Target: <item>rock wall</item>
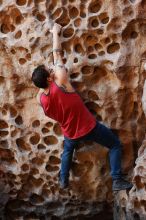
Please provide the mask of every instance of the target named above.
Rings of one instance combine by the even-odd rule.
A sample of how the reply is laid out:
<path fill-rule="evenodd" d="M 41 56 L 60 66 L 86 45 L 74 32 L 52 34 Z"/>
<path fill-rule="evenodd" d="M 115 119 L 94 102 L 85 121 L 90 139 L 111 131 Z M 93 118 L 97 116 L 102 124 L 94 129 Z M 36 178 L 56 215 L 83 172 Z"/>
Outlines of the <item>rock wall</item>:
<path fill-rule="evenodd" d="M 145 136 L 145 117 L 141 102 L 145 76 L 144 65 L 146 61 L 146 0 L 109 0 L 105 1 L 99 0 L 19 0 L 0 0 L 0 49 L 1 53 L 0 64 L 0 172 L 1 179 L 0 190 L 1 197 L 0 204 L 2 216 L 6 219 L 56 219 L 67 218 L 82 219 L 95 215 L 103 219 L 111 219 L 113 195 L 111 189 L 111 179 L 109 175 L 108 150 L 91 142 L 81 144 L 75 152 L 70 179 L 70 189 L 65 191 L 59 189 L 58 176 L 60 165 L 60 158 L 63 148 L 63 137 L 59 125 L 55 122 L 44 116 L 43 111 L 36 101 L 36 95 L 38 91 L 31 82 L 31 73 L 38 64 L 52 65 L 52 36 L 49 30 L 55 21 L 63 26 L 61 41 L 64 52 L 64 60 L 73 85 L 81 95 L 86 105 L 99 121 L 112 128 L 120 137 L 123 144 L 123 159 L 122 164 L 123 170 L 129 177 L 134 179 L 134 188 L 130 191 L 131 199 L 129 205 L 134 214 L 146 210 L 145 188 L 144 153 L 144 146 L 138 156 L 138 150 Z M 135 165 L 135 159 L 137 164 L 134 174 L 132 172 Z"/>

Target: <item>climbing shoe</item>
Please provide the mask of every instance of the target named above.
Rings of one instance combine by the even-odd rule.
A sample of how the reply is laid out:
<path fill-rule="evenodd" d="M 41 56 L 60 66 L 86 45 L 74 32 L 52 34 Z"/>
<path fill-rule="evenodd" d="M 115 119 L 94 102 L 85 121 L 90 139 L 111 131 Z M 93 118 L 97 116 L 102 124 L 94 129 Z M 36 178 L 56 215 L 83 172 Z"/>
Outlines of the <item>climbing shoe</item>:
<path fill-rule="evenodd" d="M 133 184 L 121 178 L 119 179 L 117 179 L 113 180 L 112 190 L 114 191 L 118 191 L 127 189 L 131 189 L 133 186 Z"/>

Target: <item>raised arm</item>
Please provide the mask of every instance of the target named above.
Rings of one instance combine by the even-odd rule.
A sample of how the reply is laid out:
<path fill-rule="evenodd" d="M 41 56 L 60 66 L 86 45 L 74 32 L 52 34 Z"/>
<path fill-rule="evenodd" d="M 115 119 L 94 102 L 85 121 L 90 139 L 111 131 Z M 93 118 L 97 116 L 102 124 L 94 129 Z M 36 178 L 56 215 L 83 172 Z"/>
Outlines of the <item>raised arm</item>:
<path fill-rule="evenodd" d="M 62 51 L 60 39 L 59 34 L 61 30 L 61 26 L 55 23 L 52 30 L 51 31 L 53 35 L 53 53 L 55 69 L 55 76 L 57 83 L 61 85 L 65 83 L 66 84 L 69 80 L 68 75 L 63 62 Z"/>

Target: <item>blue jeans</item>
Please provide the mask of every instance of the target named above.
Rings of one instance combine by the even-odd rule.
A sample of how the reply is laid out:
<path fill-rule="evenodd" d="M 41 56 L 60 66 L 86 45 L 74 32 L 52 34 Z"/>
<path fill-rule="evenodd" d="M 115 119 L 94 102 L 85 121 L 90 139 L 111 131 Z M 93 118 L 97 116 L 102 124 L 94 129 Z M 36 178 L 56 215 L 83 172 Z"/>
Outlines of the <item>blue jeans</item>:
<path fill-rule="evenodd" d="M 108 128 L 102 124 L 98 122 L 97 121 L 95 128 L 92 129 L 89 133 L 84 136 L 80 138 L 74 139 L 70 139 L 66 137 L 65 136 L 64 143 L 64 150 L 62 155 L 61 166 L 60 176 L 61 180 L 66 181 L 68 181 L 70 168 L 71 168 L 72 158 L 75 147 L 77 146 L 80 141 L 88 140 L 93 141 L 106 147 L 109 149 L 109 153 L 111 172 L 112 180 L 121 178 L 121 143 L 117 136 L 113 134 L 113 132 Z"/>

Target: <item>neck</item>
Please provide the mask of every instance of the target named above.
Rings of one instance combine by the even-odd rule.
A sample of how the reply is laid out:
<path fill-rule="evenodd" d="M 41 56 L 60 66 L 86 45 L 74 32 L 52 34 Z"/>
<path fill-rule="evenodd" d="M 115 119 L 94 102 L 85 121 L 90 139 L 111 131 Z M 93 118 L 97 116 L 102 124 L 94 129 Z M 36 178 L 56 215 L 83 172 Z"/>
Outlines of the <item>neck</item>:
<path fill-rule="evenodd" d="M 44 89 L 44 93 L 47 94 L 48 94 L 50 89 L 49 90 L 49 86 L 48 88 Z"/>

